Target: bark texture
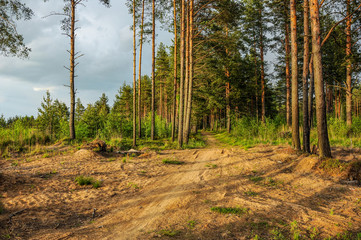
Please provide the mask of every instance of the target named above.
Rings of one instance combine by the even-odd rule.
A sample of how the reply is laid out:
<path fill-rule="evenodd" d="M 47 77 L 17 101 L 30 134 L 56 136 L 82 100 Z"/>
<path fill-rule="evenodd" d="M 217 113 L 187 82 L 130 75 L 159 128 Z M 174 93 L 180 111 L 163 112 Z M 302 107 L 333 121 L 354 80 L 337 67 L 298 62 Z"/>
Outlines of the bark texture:
<path fill-rule="evenodd" d="M 321 43 L 320 32 L 319 7 L 318 4 L 318 0 L 311 0 L 310 3 L 311 28 L 312 36 L 312 52 L 313 56 L 314 78 L 315 91 L 316 105 L 316 109 L 317 127 L 318 137 L 319 155 L 321 158 L 326 157 L 331 157 L 331 150 L 328 136 L 326 112 L 323 77 L 322 68 Z"/>
<path fill-rule="evenodd" d="M 304 0 L 304 44 L 303 67 L 303 73 L 302 77 L 303 87 L 303 151 L 310 153 L 310 131 L 309 120 L 308 113 L 309 115 L 308 106 L 308 86 L 309 60 L 310 56 L 309 51 L 309 5 L 308 0 Z"/>
<path fill-rule="evenodd" d="M 296 150 L 300 150 L 299 126 L 299 118 L 298 95 L 298 70 L 297 49 L 298 45 L 297 44 L 297 26 L 296 5 L 295 0 L 291 0 L 290 5 L 291 39 L 291 50 L 292 54 L 291 58 L 292 64 L 292 134 L 293 146 Z"/>

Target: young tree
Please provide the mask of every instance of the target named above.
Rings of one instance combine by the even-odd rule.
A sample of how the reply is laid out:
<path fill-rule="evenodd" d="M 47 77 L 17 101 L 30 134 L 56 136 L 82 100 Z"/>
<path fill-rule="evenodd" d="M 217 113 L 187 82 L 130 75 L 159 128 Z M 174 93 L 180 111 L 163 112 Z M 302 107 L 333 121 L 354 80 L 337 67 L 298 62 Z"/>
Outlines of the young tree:
<path fill-rule="evenodd" d="M 76 138 L 75 133 L 75 123 L 74 125 L 75 117 L 75 89 L 74 80 L 76 76 L 75 73 L 75 69 L 78 64 L 75 60 L 81 57 L 80 53 L 75 51 L 75 41 L 76 35 L 75 33 L 77 29 L 76 24 L 78 21 L 76 17 L 77 6 L 84 6 L 86 0 L 64 0 L 65 4 L 63 9 L 63 13 L 53 13 L 49 15 L 56 15 L 65 16 L 65 18 L 61 21 L 62 25 L 62 29 L 66 35 L 70 38 L 70 65 L 68 69 L 70 73 L 70 86 L 69 84 L 70 92 L 70 110 L 69 131 L 71 140 Z M 99 0 L 99 2 L 109 7 L 110 3 L 110 0 Z M 43 0 L 48 1 L 50 0 Z"/>

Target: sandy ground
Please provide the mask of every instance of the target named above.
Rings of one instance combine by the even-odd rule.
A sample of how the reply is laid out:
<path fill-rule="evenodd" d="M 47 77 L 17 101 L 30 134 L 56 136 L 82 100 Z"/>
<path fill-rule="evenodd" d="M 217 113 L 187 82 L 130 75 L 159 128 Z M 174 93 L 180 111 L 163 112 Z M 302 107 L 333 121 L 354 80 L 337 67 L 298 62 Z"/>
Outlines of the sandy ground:
<path fill-rule="evenodd" d="M 303 239 L 323 239 L 327 237 L 335 237 L 346 232 L 361 233 L 361 187 L 344 179 L 345 175 L 331 175 L 315 168 L 318 161 L 317 157 L 297 154 L 287 146 L 259 146 L 246 150 L 221 144 L 211 134 L 205 134 L 208 143 L 206 148 L 189 150 L 170 150 L 159 152 L 149 152 L 138 157 L 125 157 L 115 154 L 100 155 L 87 150 L 79 150 L 62 147 L 54 147 L 54 152 L 47 155 L 21 156 L 11 161 L 0 159 L 0 201 L 4 210 L 0 217 L 0 239 L 178 239 L 291 239 L 295 231 Z M 360 150 L 345 150 L 337 149 L 333 152 L 336 158 L 347 161 L 361 160 Z M 90 176 L 102 182 L 102 187 L 95 189 L 91 186 L 80 186 L 73 180 L 79 175 Z M 242 214 L 221 214 L 210 210 L 214 207 L 229 207 L 242 209 Z M 183 161 L 183 165 L 171 165 L 162 163 L 163 159 Z"/>

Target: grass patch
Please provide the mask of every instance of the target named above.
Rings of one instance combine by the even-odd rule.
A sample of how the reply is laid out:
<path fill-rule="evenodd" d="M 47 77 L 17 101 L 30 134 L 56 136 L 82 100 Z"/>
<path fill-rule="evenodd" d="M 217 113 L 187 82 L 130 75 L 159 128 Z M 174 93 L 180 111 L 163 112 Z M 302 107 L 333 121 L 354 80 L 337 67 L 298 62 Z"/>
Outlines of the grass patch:
<path fill-rule="evenodd" d="M 324 159 L 320 164 L 319 167 L 324 170 L 328 171 L 337 172 L 341 172 L 345 171 L 348 168 L 349 164 L 349 163 L 342 161 L 338 160 L 340 159 L 335 159 L 329 158 L 328 159 Z"/>
<path fill-rule="evenodd" d="M 246 196 L 256 196 L 259 194 L 255 192 L 250 190 L 245 192 L 244 192 Z"/>
<path fill-rule="evenodd" d="M 187 227 L 190 229 L 194 229 L 197 223 L 195 220 L 191 220 L 187 222 Z"/>
<path fill-rule="evenodd" d="M 167 159 L 163 159 L 162 162 L 165 164 L 176 165 L 180 165 L 185 164 L 185 162 L 176 160 Z"/>
<path fill-rule="evenodd" d="M 264 185 L 270 187 L 276 187 L 280 185 L 283 185 L 283 182 L 269 177 L 270 178 L 266 178 L 264 182 Z"/>
<path fill-rule="evenodd" d="M 81 186 L 88 185 L 92 185 L 95 189 L 99 188 L 102 184 L 102 182 L 98 180 L 95 180 L 91 177 L 87 177 L 80 175 L 82 176 L 79 176 L 75 178 L 75 182 L 79 183 L 77 184 Z"/>
<path fill-rule="evenodd" d="M 161 230 L 157 233 L 163 236 L 173 237 L 178 235 L 181 232 L 177 230 L 165 229 L 163 229 Z"/>
<path fill-rule="evenodd" d="M 128 186 L 135 189 L 140 189 L 140 187 L 136 184 L 132 182 L 130 182 L 129 181 Z"/>
<path fill-rule="evenodd" d="M 232 214 L 239 215 L 244 214 L 248 212 L 248 209 L 244 208 L 236 207 L 211 207 L 211 211 L 223 214 Z"/>
<path fill-rule="evenodd" d="M 207 164 L 206 166 L 207 168 L 211 168 L 214 169 L 218 167 L 216 164 Z"/>
<path fill-rule="evenodd" d="M 252 182 L 257 183 L 261 182 L 264 178 L 259 176 L 252 176 L 249 178 Z"/>

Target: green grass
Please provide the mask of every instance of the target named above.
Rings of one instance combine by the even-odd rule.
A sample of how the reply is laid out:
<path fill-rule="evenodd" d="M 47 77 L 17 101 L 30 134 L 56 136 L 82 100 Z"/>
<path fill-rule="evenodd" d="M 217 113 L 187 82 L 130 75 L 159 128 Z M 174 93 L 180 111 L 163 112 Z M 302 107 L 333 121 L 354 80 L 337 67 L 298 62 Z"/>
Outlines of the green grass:
<path fill-rule="evenodd" d="M 140 189 L 140 187 L 136 184 L 132 182 L 130 182 L 129 181 L 128 186 L 135 189 Z"/>
<path fill-rule="evenodd" d="M 249 178 L 252 182 L 257 183 L 261 182 L 264 178 L 259 176 L 252 176 Z"/>
<path fill-rule="evenodd" d="M 216 164 L 208 164 L 204 166 L 208 167 L 206 168 L 210 168 L 214 169 L 218 167 Z"/>
<path fill-rule="evenodd" d="M 319 166 L 322 170 L 323 169 L 327 171 L 331 171 L 342 172 L 346 170 L 348 168 L 349 164 L 349 163 L 341 161 L 338 159 L 329 158 L 327 159 L 323 159 Z"/>
<path fill-rule="evenodd" d="M 94 180 L 92 177 L 88 177 L 84 176 L 80 175 L 82 176 L 79 176 L 75 178 L 75 182 L 79 183 L 77 184 L 81 186 L 88 185 L 92 185 L 95 189 L 99 188 L 102 184 L 102 182 L 98 180 Z"/>
<path fill-rule="evenodd" d="M 246 196 L 256 196 L 259 194 L 253 191 L 249 190 L 244 192 Z"/>
<path fill-rule="evenodd" d="M 248 212 L 248 209 L 244 208 L 236 207 L 211 207 L 211 211 L 223 214 L 232 214 L 239 215 L 244 214 Z"/>
<path fill-rule="evenodd" d="M 176 160 L 167 159 L 163 159 L 162 161 L 164 164 L 177 165 L 181 165 L 185 164 L 185 162 Z"/>
<path fill-rule="evenodd" d="M 165 229 L 163 229 L 161 230 L 157 233 L 163 236 L 173 237 L 178 235 L 181 232 L 177 230 Z"/>
<path fill-rule="evenodd" d="M 197 223 L 195 220 L 191 220 L 187 222 L 187 227 L 190 229 L 194 229 Z"/>

